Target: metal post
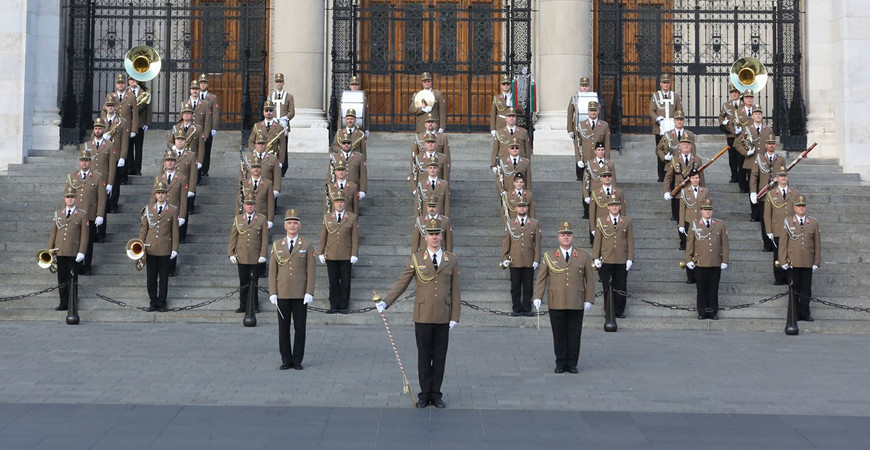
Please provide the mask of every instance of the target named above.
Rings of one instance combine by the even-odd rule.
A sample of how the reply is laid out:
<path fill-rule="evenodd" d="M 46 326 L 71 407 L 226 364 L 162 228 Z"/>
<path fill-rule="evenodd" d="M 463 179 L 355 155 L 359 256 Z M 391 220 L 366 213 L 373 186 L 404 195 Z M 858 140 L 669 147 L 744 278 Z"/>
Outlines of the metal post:
<path fill-rule="evenodd" d="M 78 313 L 77 298 L 77 288 L 76 277 L 75 262 L 71 270 L 71 274 L 68 284 L 68 314 L 65 322 L 69 325 L 78 325 L 80 320 Z"/>
<path fill-rule="evenodd" d="M 797 324 L 796 297 L 792 281 L 789 278 L 788 287 L 788 297 L 787 318 L 787 322 L 785 328 L 785 334 L 791 336 L 799 335 L 799 328 Z"/>
<path fill-rule="evenodd" d="M 618 332 L 618 327 L 615 318 L 615 309 L 613 299 L 613 287 L 610 283 L 604 293 L 607 306 L 606 320 L 604 326 L 605 332 Z"/>
<path fill-rule="evenodd" d="M 258 289 L 259 265 L 254 265 L 249 270 L 249 277 L 250 281 L 248 285 L 248 297 L 246 307 L 245 316 L 243 320 L 243 325 L 246 327 L 255 327 L 257 324 L 256 314 L 258 294 L 257 289 Z"/>

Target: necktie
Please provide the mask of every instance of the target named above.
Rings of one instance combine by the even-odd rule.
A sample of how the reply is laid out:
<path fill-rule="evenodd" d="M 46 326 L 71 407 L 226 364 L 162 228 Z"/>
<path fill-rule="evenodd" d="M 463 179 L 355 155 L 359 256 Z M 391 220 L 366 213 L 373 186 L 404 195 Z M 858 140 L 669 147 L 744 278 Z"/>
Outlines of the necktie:
<path fill-rule="evenodd" d="M 739 107 L 738 106 L 738 102 L 733 102 L 734 109 L 735 108 Z"/>
<path fill-rule="evenodd" d="M 167 177 L 167 184 L 171 184 L 172 180 L 172 174 L 169 174 Z"/>
<path fill-rule="evenodd" d="M 436 189 L 435 185 L 435 181 L 433 181 L 435 180 L 431 181 L 431 187 L 433 191 Z"/>
<path fill-rule="evenodd" d="M 292 253 L 294 248 L 295 243 L 295 239 L 291 240 L 290 241 L 289 252 Z"/>
<path fill-rule="evenodd" d="M 710 228 L 710 222 L 708 219 L 706 222 L 705 220 L 706 226 L 706 228 Z"/>
<path fill-rule="evenodd" d="M 259 182 L 259 180 L 254 180 L 254 184 L 253 184 L 255 192 L 257 190 Z"/>
<path fill-rule="evenodd" d="M 514 168 L 516 168 L 517 162 L 517 158 L 515 157 L 514 156 L 513 161 Z"/>
<path fill-rule="evenodd" d="M 205 100 L 204 99 L 206 98 L 206 94 L 204 93 L 201 94 L 201 99 Z"/>
<path fill-rule="evenodd" d="M 66 219 L 69 219 L 71 214 L 71 210 L 68 209 L 66 213 Z"/>
<path fill-rule="evenodd" d="M 189 126 L 190 125 L 184 127 L 184 134 L 186 135 L 188 131 Z"/>
<path fill-rule="evenodd" d="M 338 213 L 337 222 L 338 223 L 340 224 L 342 220 L 342 213 Z"/>
<path fill-rule="evenodd" d="M 266 129 L 267 133 L 269 132 L 271 125 L 271 123 L 266 123 Z"/>
<path fill-rule="evenodd" d="M 769 158 L 770 163 L 772 164 L 774 159 L 774 155 L 770 155 Z"/>
<path fill-rule="evenodd" d="M 158 209 L 158 215 L 162 214 L 163 208 L 163 206 L 159 206 Z"/>
<path fill-rule="evenodd" d="M 437 252 L 432 254 L 432 259 L 433 265 L 436 271 L 438 268 Z"/>
<path fill-rule="evenodd" d="M 681 140 L 682 133 L 680 130 L 677 135 L 678 139 L 678 141 Z"/>
<path fill-rule="evenodd" d="M 569 254 L 566 250 L 564 253 L 566 264 L 569 260 Z"/>
<path fill-rule="evenodd" d="M 344 190 L 344 184 L 343 182 L 339 184 L 339 188 L 342 190 Z"/>
<path fill-rule="evenodd" d="M 693 189 L 694 193 L 697 198 L 698 191 L 697 187 L 696 187 L 694 188 Z"/>
<path fill-rule="evenodd" d="M 87 176 L 87 173 L 86 172 L 82 172 L 82 181 L 85 181 Z"/>
<path fill-rule="evenodd" d="M 95 146 L 97 150 L 99 150 L 101 143 L 101 141 L 95 141 Z"/>
<path fill-rule="evenodd" d="M 281 100 L 282 100 L 283 94 L 284 93 L 280 92 L 278 94 L 278 99 Z M 292 249 L 292 246 L 291 247 Z"/>
<path fill-rule="evenodd" d="M 756 128 L 759 135 L 761 132 L 761 127 L 759 126 L 757 127 Z"/>
<path fill-rule="evenodd" d="M 247 222 L 250 226 L 252 219 L 251 215 L 248 215 L 247 218 Z"/>
<path fill-rule="evenodd" d="M 195 109 L 197 107 L 198 101 L 194 101 L 192 107 Z"/>
<path fill-rule="evenodd" d="M 108 122 L 108 126 L 111 127 L 113 123 L 113 121 L 111 118 Z"/>
<path fill-rule="evenodd" d="M 802 218 L 801 217 L 800 222 L 801 227 L 805 226 L 804 225 L 804 219 Z"/>
<path fill-rule="evenodd" d="M 507 104 L 508 97 L 506 96 L 508 95 L 504 95 L 504 99 Z"/>
<path fill-rule="evenodd" d="M 521 196 L 523 193 L 523 191 L 521 190 L 519 191 L 517 191 L 517 196 Z"/>
<path fill-rule="evenodd" d="M 597 121 L 592 121 L 592 127 L 593 131 L 596 125 Z"/>
<path fill-rule="evenodd" d="M 688 166 L 689 162 L 689 158 L 687 154 L 686 156 L 684 156 L 685 165 Z"/>
<path fill-rule="evenodd" d="M 510 129 L 510 134 L 513 135 L 514 134 L 514 130 L 512 129 Z"/>
<path fill-rule="evenodd" d="M 524 227 L 525 221 L 524 217 L 522 220 L 521 218 L 521 227 Z"/>
<path fill-rule="evenodd" d="M 604 161 L 600 159 L 599 158 L 598 163 L 600 167 L 603 166 L 604 162 Z"/>
<path fill-rule="evenodd" d="M 786 189 L 782 188 L 784 189 L 781 189 L 781 192 L 784 199 L 786 196 Z"/>
<path fill-rule="evenodd" d="M 611 192 L 609 187 L 607 188 L 606 189 L 606 195 L 609 196 L 611 195 Z"/>

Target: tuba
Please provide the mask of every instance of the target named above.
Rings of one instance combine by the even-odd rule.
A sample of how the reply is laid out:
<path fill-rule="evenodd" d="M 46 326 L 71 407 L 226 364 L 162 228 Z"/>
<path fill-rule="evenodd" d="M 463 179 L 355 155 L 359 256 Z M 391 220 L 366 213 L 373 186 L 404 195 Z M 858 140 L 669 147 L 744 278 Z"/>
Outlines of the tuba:
<path fill-rule="evenodd" d="M 146 247 L 150 246 L 150 244 L 145 244 L 142 240 L 135 238 L 128 241 L 126 245 L 126 253 L 127 257 L 136 262 L 136 269 L 141 271 L 145 264 L 146 259 L 145 248 Z"/>
<path fill-rule="evenodd" d="M 434 94 L 429 90 L 420 90 L 415 94 L 413 99 L 415 107 L 420 108 L 424 106 L 433 106 L 436 102 Z"/>
<path fill-rule="evenodd" d="M 156 50 L 149 46 L 145 45 L 140 45 L 130 49 L 125 55 L 124 60 L 124 64 L 125 70 L 130 77 L 139 81 L 150 81 L 158 75 L 161 69 L 161 59 Z"/>
<path fill-rule="evenodd" d="M 750 57 L 743 57 L 734 62 L 731 67 L 729 77 L 732 84 L 742 93 L 751 88 L 756 94 L 764 88 L 768 80 L 768 73 L 766 68 L 758 59 Z"/>
<path fill-rule="evenodd" d="M 40 250 L 37 254 L 37 263 L 40 268 L 48 268 L 51 273 L 57 273 L 57 267 L 56 252 L 58 248 L 53 249 L 46 249 Z"/>

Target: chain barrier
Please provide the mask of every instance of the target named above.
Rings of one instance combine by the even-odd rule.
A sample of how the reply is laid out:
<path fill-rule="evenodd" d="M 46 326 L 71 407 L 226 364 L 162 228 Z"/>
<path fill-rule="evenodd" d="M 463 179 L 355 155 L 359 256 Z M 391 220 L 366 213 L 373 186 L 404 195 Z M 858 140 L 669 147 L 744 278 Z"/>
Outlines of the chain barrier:
<path fill-rule="evenodd" d="M 743 309 L 754 306 L 763 304 L 787 296 L 789 292 L 784 292 L 753 302 L 721 307 L 717 310 L 721 311 L 725 311 Z M 697 307 L 673 305 L 638 298 L 637 300 L 655 307 L 665 308 L 666 309 L 683 311 L 694 312 L 698 311 Z M 624 295 L 628 298 L 634 298 L 631 294 L 614 288 L 612 292 Z"/>
<path fill-rule="evenodd" d="M 367 307 L 349 310 L 348 309 L 347 314 L 367 313 L 373 310 L 377 310 L 375 306 Z M 324 313 L 329 313 L 329 309 L 312 306 L 309 303 L 308 307 L 309 311 Z M 396 300 L 393 304 L 398 303 L 410 298 L 416 294 L 416 290 L 415 290 Z M 269 292 L 268 289 L 262 286 L 258 286 L 258 290 L 267 294 L 268 296 Z"/>
<path fill-rule="evenodd" d="M 187 311 L 203 307 L 208 305 L 228 298 L 233 295 L 238 293 L 242 288 L 248 286 L 246 285 L 234 290 L 221 297 L 201 302 L 196 304 L 179 307 L 169 308 L 166 310 L 169 312 Z M 125 302 L 118 300 L 109 297 L 90 290 L 86 288 L 81 289 L 109 303 L 126 308 L 130 308 L 137 309 L 142 311 L 149 312 L 150 307 L 135 306 L 129 305 Z"/>
<path fill-rule="evenodd" d="M 0 303 L 22 299 L 40 295 L 59 289 L 63 286 L 61 284 L 56 286 L 50 287 L 42 290 L 30 293 L 13 296 L 5 297 L 0 297 Z"/>
<path fill-rule="evenodd" d="M 486 312 L 491 313 L 497 315 L 508 316 L 512 316 L 512 312 L 501 311 L 488 308 L 473 304 L 467 301 L 461 300 L 460 303 L 465 306 L 473 310 Z M 532 313 L 532 317 L 537 315 L 544 316 L 549 314 L 548 309 L 543 311 L 539 311 Z M 596 298 L 602 296 L 604 292 L 598 291 L 595 295 Z"/>
<path fill-rule="evenodd" d="M 870 307 L 865 308 L 859 307 L 855 307 L 836 303 L 824 300 L 818 298 L 812 297 L 810 300 L 814 302 L 820 303 L 827 306 L 839 309 L 845 310 L 849 310 L 859 312 L 870 313 Z"/>

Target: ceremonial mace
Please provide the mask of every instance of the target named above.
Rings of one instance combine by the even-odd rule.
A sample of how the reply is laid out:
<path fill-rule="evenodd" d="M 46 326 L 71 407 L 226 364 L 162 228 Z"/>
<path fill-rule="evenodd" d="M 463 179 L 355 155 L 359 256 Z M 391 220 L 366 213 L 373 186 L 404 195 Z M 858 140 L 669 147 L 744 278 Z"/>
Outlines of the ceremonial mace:
<path fill-rule="evenodd" d="M 405 370 L 396 345 L 395 340 L 392 334 L 386 317 L 384 311 L 379 311 L 380 315 L 384 324 L 387 333 L 399 367 L 401 372 L 404 385 L 403 386 L 403 393 L 408 393 L 410 397 L 411 401 L 415 408 L 417 403 L 409 382 L 407 378 Z M 372 300 L 375 304 L 381 301 L 382 297 L 373 290 L 373 296 Z"/>

